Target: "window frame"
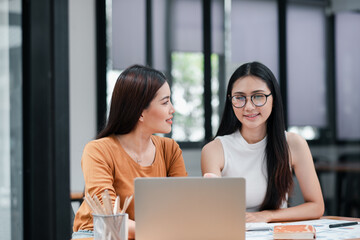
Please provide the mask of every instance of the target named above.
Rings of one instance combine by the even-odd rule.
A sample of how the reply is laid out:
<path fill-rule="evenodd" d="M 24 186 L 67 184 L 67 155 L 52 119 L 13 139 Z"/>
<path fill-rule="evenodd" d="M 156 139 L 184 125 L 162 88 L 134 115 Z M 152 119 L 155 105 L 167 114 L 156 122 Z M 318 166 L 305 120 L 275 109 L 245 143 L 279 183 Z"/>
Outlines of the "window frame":
<path fill-rule="evenodd" d="M 314 140 L 307 140 L 310 145 L 318 146 L 321 145 L 338 144 L 342 145 L 346 144 L 355 145 L 359 144 L 360 140 L 340 141 L 336 135 L 336 128 L 335 89 L 336 80 L 335 75 L 335 32 L 334 25 L 335 13 L 327 13 L 325 21 L 325 55 L 326 61 L 325 65 L 326 85 L 326 92 L 327 120 L 328 126 L 324 128 L 318 128 L 320 137 Z M 212 94 L 211 87 L 211 1 L 202 0 L 203 38 L 204 70 L 204 124 L 205 136 L 203 141 L 194 142 L 186 141 L 178 141 L 181 148 L 186 149 L 200 148 L 205 144 L 213 139 L 213 130 L 211 119 L 213 109 L 211 105 Z M 287 48 L 282 46 L 287 46 L 286 33 L 286 28 L 287 0 L 277 0 L 278 14 L 278 34 L 279 74 L 280 90 L 282 95 L 284 108 L 286 129 L 288 126 L 288 105 L 286 101 L 288 97 L 287 88 Z M 98 51 L 103 60 L 98 62 L 98 91 L 102 92 L 98 97 L 98 124 L 99 130 L 103 125 L 103 116 L 105 116 L 106 110 L 106 87 L 103 87 L 104 81 L 106 84 L 106 59 L 104 45 L 106 46 L 106 38 L 104 32 L 98 36 Z M 146 54 L 147 64 L 151 66 L 153 58 L 152 38 L 153 34 L 152 21 L 152 0 L 146 0 L 146 17 L 147 21 L 146 28 Z M 219 111 L 219 117 L 221 122 L 223 105 L 225 101 L 226 81 L 224 72 L 219 75 L 219 98 L 220 102 Z M 171 54 L 169 44 L 169 40 L 172 36 L 166 36 L 167 40 L 166 50 L 168 53 L 166 72 L 171 86 L 172 81 L 171 76 Z M 323 6 L 328 9 L 330 3 L 325 0 L 312 1 L 306 0 L 294 0 L 294 2 L 302 4 L 314 4 Z M 104 25 L 98 22 L 97 27 L 105 29 Z M 224 0 L 224 5 L 229 4 L 230 0 Z M 97 16 L 105 18 L 105 12 L 102 17 L 98 12 Z M 222 63 L 225 69 L 225 56 Z M 166 28 L 170 28 L 168 22 Z"/>

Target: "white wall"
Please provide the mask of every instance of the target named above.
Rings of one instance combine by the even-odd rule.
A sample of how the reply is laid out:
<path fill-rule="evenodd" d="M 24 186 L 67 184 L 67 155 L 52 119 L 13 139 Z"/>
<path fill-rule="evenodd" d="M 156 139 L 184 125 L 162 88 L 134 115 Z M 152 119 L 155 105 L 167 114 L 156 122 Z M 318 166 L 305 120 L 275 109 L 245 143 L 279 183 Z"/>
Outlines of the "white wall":
<path fill-rule="evenodd" d="M 96 59 L 95 28 L 96 24 L 95 19 L 95 0 L 73 0 L 69 2 L 69 73 L 70 81 L 69 86 L 70 92 L 69 96 L 70 108 L 70 191 L 83 191 L 84 187 L 84 181 L 80 163 L 83 149 L 86 143 L 94 138 L 96 134 Z"/>

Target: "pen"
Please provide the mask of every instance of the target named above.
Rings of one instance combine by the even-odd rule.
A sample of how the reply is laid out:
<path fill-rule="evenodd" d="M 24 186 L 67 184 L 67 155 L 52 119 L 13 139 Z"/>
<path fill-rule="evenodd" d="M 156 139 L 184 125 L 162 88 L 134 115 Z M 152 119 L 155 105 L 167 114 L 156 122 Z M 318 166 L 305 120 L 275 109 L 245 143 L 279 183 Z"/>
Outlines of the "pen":
<path fill-rule="evenodd" d="M 356 225 L 359 223 L 357 222 L 348 222 L 346 223 L 332 224 L 329 225 L 329 228 L 343 227 L 347 226 Z"/>

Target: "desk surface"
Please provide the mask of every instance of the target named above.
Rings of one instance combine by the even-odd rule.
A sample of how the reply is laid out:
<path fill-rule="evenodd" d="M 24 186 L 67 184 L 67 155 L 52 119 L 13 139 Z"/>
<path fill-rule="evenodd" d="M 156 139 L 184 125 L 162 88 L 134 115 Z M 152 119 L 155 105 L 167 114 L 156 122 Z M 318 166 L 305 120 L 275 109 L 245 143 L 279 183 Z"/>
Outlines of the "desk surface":
<path fill-rule="evenodd" d="M 351 221 L 355 221 L 360 222 L 360 218 L 347 217 L 331 216 L 323 216 L 325 217 L 321 217 L 321 219 L 329 219 L 338 220 Z"/>
<path fill-rule="evenodd" d="M 360 218 L 345 217 L 335 216 L 324 216 L 320 218 L 323 219 L 329 219 L 338 220 L 351 221 L 355 221 L 360 222 Z M 93 238 L 82 238 L 84 239 L 80 239 L 83 240 L 93 240 Z M 360 235 L 359 238 L 351 239 L 347 239 L 350 240 L 360 240 Z M 289 240 L 291 240 L 290 238 Z"/>

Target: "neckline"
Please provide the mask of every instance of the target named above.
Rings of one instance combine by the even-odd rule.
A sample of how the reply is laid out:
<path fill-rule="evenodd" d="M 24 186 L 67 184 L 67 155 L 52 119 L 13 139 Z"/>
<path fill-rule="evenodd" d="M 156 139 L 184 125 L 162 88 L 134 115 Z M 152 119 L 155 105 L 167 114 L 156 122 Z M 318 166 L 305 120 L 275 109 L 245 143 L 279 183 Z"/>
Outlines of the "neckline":
<path fill-rule="evenodd" d="M 157 149 L 156 140 L 155 142 L 153 136 L 151 136 L 151 140 L 154 145 L 155 149 L 154 159 L 153 160 L 151 164 L 146 166 L 141 165 L 140 162 L 138 162 L 130 156 L 126 150 L 124 149 L 119 140 L 115 134 L 113 134 L 112 137 L 114 141 L 115 141 L 117 146 L 118 146 L 120 151 L 126 156 L 126 160 L 132 164 L 133 165 L 140 168 L 151 168 L 157 161 Z"/>
<path fill-rule="evenodd" d="M 267 135 L 261 140 L 259 142 L 253 143 L 251 144 L 246 141 L 242 135 L 239 128 L 234 134 L 239 136 L 239 140 L 241 144 L 250 149 L 257 149 L 265 147 L 267 142 Z"/>

